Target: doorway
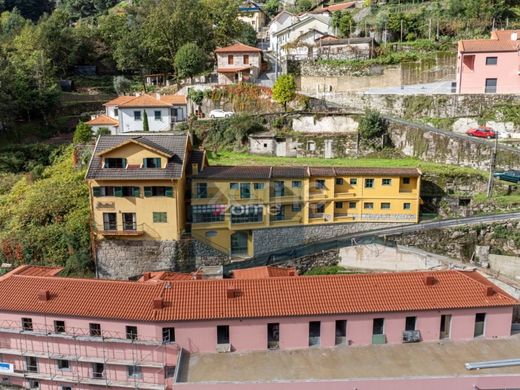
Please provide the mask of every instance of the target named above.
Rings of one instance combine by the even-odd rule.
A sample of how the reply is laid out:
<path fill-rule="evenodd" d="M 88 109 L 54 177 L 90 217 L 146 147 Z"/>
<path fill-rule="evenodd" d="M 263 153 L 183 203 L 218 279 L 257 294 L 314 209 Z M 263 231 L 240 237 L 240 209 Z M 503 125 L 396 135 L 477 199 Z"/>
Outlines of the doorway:
<path fill-rule="evenodd" d="M 123 230 L 126 231 L 134 231 L 137 229 L 136 220 L 136 214 L 134 213 L 124 213 L 122 214 L 123 222 Z"/>
<path fill-rule="evenodd" d="M 248 256 L 248 231 L 244 232 L 236 232 L 231 235 L 231 256 Z"/>
<path fill-rule="evenodd" d="M 450 338 L 451 320 L 451 315 L 441 315 L 440 332 L 440 339 L 448 339 Z"/>
<path fill-rule="evenodd" d="M 329 140 L 325 140 L 324 145 L 324 158 L 329 159 L 334 157 L 333 152 L 333 147 L 332 149 L 333 144 L 333 140 L 327 139 Z"/>

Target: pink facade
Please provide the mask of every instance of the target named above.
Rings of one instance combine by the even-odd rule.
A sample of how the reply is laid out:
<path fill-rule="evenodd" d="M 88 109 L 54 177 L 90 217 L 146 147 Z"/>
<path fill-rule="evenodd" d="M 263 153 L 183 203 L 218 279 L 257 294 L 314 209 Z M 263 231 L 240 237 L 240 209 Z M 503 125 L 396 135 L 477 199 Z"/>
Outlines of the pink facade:
<path fill-rule="evenodd" d="M 485 40 L 464 40 L 459 42 L 459 47 L 457 63 L 457 94 L 476 94 L 487 93 L 510 94 L 520 93 L 520 58 L 518 48 L 518 33 L 513 31 L 499 31 L 493 33 L 491 39 Z"/>

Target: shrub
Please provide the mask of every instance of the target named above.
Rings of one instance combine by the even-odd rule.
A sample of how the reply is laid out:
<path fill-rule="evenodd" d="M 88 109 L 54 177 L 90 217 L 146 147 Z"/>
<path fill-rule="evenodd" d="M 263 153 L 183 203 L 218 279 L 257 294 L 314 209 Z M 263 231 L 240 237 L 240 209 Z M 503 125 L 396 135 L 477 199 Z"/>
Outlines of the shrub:
<path fill-rule="evenodd" d="M 287 111 L 287 104 L 296 98 L 296 85 L 295 80 L 293 76 L 289 74 L 278 77 L 273 87 L 273 99 L 284 106 L 284 110 Z"/>
<path fill-rule="evenodd" d="M 388 126 L 387 120 L 382 116 L 379 112 L 371 110 L 367 110 L 364 115 L 359 124 L 359 133 L 362 139 L 369 140 L 379 137 L 386 134 Z"/>
<path fill-rule="evenodd" d="M 76 127 L 73 137 L 73 143 L 76 144 L 85 144 L 90 142 L 93 138 L 92 127 L 81 121 L 80 121 Z"/>
<path fill-rule="evenodd" d="M 110 135 L 111 133 L 111 132 L 108 128 L 104 127 L 100 127 L 97 131 L 96 133 L 96 137 L 103 135 Z"/>

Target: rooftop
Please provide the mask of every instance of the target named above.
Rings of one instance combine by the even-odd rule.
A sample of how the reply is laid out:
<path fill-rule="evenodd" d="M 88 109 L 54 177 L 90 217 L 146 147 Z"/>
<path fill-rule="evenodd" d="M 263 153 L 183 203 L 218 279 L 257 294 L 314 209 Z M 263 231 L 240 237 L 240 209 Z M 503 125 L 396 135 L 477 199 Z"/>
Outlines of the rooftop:
<path fill-rule="evenodd" d="M 336 167 L 320 167 L 298 166 L 208 166 L 192 178 L 197 179 L 262 179 L 267 180 L 273 178 L 303 178 L 317 176 L 324 177 L 347 176 L 364 176 L 368 175 L 381 176 L 420 176 L 421 172 L 416 168 L 390 168 Z"/>
<path fill-rule="evenodd" d="M 181 374 L 179 382 L 256 382 L 289 381 L 330 380 L 373 378 L 471 376 L 499 374 L 520 374 L 520 367 L 514 367 L 474 370 L 466 370 L 464 364 L 469 362 L 518 358 L 520 347 L 520 334 L 504 339 L 482 339 L 465 342 L 452 342 L 403 344 L 395 345 L 379 345 L 327 348 L 313 348 L 290 351 L 270 351 L 222 354 L 192 354 L 185 366 L 181 366 Z"/>
<path fill-rule="evenodd" d="M 296 268 L 286 268 L 270 266 L 261 266 L 257 267 L 242 269 L 237 269 L 233 271 L 233 278 L 238 279 L 260 279 L 274 277 L 278 277 L 297 276 Z"/>
<path fill-rule="evenodd" d="M 311 13 L 333 12 L 340 11 L 351 8 L 355 7 L 356 3 L 357 2 L 353 1 L 351 2 L 347 2 L 335 4 L 321 8 L 316 9 Z"/>
<path fill-rule="evenodd" d="M 142 94 L 137 96 L 120 96 L 104 104 L 106 106 L 116 106 L 122 108 L 129 108 L 152 107 L 170 107 L 173 105 L 181 105 L 187 103 L 185 96 L 179 95 L 154 95 Z"/>
<path fill-rule="evenodd" d="M 188 135 L 164 134 L 120 135 L 104 135 L 99 137 L 89 167 L 86 177 L 88 179 L 108 179 L 113 180 L 136 179 L 176 179 L 182 176 L 183 163 L 185 158 L 188 139 Z M 109 150 L 114 150 L 130 142 L 134 142 L 143 145 L 143 147 L 159 151 L 164 155 L 169 156 L 168 163 L 165 169 L 146 168 L 120 169 L 115 168 L 105 169 L 102 166 L 102 154 Z"/>
<path fill-rule="evenodd" d="M 0 311 L 82 317 L 150 321 L 175 321 L 244 318 L 261 318 L 312 315 L 346 314 L 494 307 L 518 305 L 518 301 L 475 271 L 442 271 L 287 277 L 276 277 L 257 279 L 233 279 L 185 280 L 181 277 L 154 283 L 68 278 L 53 276 L 28 276 L 29 268 L 21 272 L 20 268 L 0 277 Z M 153 302 L 158 298 L 162 299 L 162 309 L 156 309 Z"/>
<path fill-rule="evenodd" d="M 491 39 L 483 39 L 461 40 L 458 44 L 458 48 L 460 52 L 514 52 L 520 50 L 520 30 L 496 30 L 491 33 Z"/>
<path fill-rule="evenodd" d="M 92 119 L 87 122 L 86 123 L 90 125 L 106 125 L 117 126 L 119 125 L 119 121 L 110 117 L 106 115 L 102 114 Z"/>
<path fill-rule="evenodd" d="M 225 47 L 215 49 L 215 53 L 231 53 L 250 52 L 261 52 L 262 50 L 258 48 L 240 43 L 235 43 L 235 44 Z"/>

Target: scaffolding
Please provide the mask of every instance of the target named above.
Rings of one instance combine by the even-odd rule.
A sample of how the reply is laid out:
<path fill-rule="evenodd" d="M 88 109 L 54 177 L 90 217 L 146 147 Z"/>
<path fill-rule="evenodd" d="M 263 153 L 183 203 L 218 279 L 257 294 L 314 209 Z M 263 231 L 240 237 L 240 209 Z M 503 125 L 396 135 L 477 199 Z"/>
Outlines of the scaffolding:
<path fill-rule="evenodd" d="M 155 338 L 127 338 L 126 334 L 120 332 L 102 331 L 93 335 L 90 329 L 68 327 L 57 332 L 54 326 L 49 326 L 46 321 L 42 324 L 22 324 L 9 320 L 1 320 L 0 325 L 0 356 L 15 366 L 14 373 L 2 373 L 2 377 L 21 378 L 24 382 L 24 386 L 30 388 L 29 381 L 45 382 L 47 388 L 60 390 L 64 386 L 76 385 L 80 388 L 85 386 L 164 390 L 172 379 L 170 375 L 177 363 L 177 359 L 180 349 L 178 345 Z M 44 364 L 40 363 L 37 367 L 27 367 L 27 358 L 44 359 Z M 66 369 L 58 367 L 57 361 L 69 361 Z M 95 371 L 95 365 L 103 370 Z M 131 369 L 132 375 L 127 375 Z"/>

